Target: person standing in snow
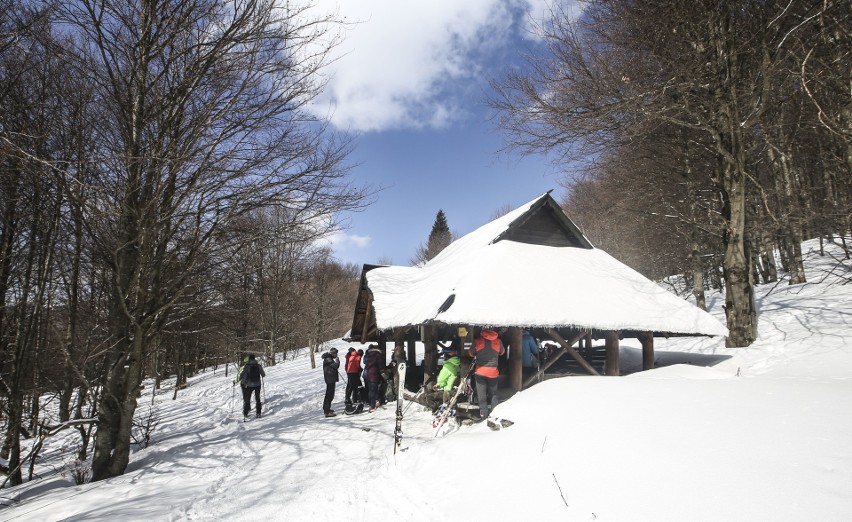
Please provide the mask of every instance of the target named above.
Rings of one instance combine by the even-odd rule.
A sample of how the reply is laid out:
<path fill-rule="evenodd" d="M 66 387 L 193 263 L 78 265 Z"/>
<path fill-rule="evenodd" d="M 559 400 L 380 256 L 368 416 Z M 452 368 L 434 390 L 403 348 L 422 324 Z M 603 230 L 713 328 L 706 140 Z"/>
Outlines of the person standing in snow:
<path fill-rule="evenodd" d="M 505 353 L 505 349 L 497 333 L 492 330 L 483 330 L 469 349 L 470 355 L 475 358 L 476 367 L 474 376 L 478 398 L 479 410 L 479 415 L 481 419 L 487 418 L 499 402 L 497 393 L 499 372 L 498 367 L 498 359 Z"/>
<path fill-rule="evenodd" d="M 338 370 L 340 365 L 339 359 L 337 355 L 338 351 L 336 348 L 332 348 L 322 355 L 324 380 L 326 384 L 326 391 L 323 403 L 323 409 L 325 417 L 332 417 L 336 415 L 331 408 L 331 404 L 335 393 L 336 383 L 339 378 L 339 374 Z"/>
<path fill-rule="evenodd" d="M 345 357 L 345 369 L 347 376 L 347 383 L 345 393 L 345 403 L 347 407 L 353 406 L 353 396 L 355 401 L 359 401 L 361 394 L 360 390 L 361 386 L 360 374 L 361 372 L 361 362 L 363 351 L 361 350 L 356 351 L 355 348 L 350 347 Z"/>
<path fill-rule="evenodd" d="M 243 410 L 244 420 L 248 417 L 250 410 L 252 393 L 255 397 L 255 410 L 257 419 L 261 416 L 262 405 L 261 404 L 260 394 L 265 373 L 253 354 L 249 354 L 239 374 L 239 380 L 243 395 Z"/>
<path fill-rule="evenodd" d="M 381 381 L 381 371 L 384 365 L 382 359 L 382 354 L 377 345 L 371 343 L 364 357 L 364 379 L 366 384 L 367 390 L 369 411 L 372 411 L 381 405 L 379 392 Z"/>

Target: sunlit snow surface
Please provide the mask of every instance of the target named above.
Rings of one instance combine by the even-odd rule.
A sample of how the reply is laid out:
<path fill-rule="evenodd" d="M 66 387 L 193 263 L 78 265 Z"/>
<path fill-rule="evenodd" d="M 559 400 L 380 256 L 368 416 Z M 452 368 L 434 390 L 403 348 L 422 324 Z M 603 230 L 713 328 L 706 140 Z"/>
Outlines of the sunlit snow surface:
<path fill-rule="evenodd" d="M 150 447 L 134 452 L 125 476 L 75 487 L 64 467 L 72 461 L 78 438 L 70 431 L 50 439 L 36 468 L 39 478 L 20 487 L 4 490 L 0 520 L 202 520 L 373 521 L 395 520 L 696 521 L 843 521 L 852 517 L 852 267 L 832 245 L 826 257 L 816 257 L 817 242 L 805 242 L 808 283 L 800 286 L 764 285 L 757 288 L 760 339 L 749 349 L 725 349 L 723 339 L 692 338 L 655 340 L 658 369 L 622 377 L 568 377 L 544 381 L 498 406 L 494 415 L 514 421 L 511 427 L 492 432 L 485 424 L 461 427 L 435 439 L 430 414 L 415 404 L 405 413 L 402 452 L 393 455 L 394 408 L 367 414 L 323 418 L 321 405 L 324 388 L 321 369 L 311 369 L 306 354 L 266 369 L 266 417 L 242 424 L 238 393 L 221 369 L 195 376 L 174 402 L 169 385 L 158 392 L 153 403 L 159 422 Z M 641 365 L 641 348 L 635 340 L 624 339 L 621 347 L 622 369 L 629 372 Z M 711 313 L 723 320 L 720 297 L 710 295 Z M 152 400 L 149 386 L 140 400 L 140 414 L 146 414 Z M 343 383 L 339 383 L 335 408 L 342 411 Z M 345 350 L 347 342 L 329 342 Z"/>

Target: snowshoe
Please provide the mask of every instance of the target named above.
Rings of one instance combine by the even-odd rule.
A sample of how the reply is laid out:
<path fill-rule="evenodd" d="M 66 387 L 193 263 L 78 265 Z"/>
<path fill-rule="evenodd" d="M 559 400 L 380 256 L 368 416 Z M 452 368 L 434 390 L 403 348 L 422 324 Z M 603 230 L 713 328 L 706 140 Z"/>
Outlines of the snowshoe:
<path fill-rule="evenodd" d="M 347 404 L 343 412 L 348 415 L 352 415 L 362 413 L 364 409 L 363 403 L 356 404 Z"/>

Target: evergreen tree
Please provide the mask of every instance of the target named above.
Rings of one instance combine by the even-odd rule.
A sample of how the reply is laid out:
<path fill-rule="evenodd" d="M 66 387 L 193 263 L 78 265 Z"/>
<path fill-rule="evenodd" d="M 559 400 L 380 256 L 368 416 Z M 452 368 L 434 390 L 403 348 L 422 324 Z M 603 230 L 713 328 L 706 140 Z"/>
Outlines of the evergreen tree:
<path fill-rule="evenodd" d="M 418 247 L 417 253 L 412 264 L 422 263 L 430 260 L 436 256 L 453 241 L 453 236 L 447 224 L 446 216 L 442 210 L 439 210 L 437 214 L 426 244 Z"/>

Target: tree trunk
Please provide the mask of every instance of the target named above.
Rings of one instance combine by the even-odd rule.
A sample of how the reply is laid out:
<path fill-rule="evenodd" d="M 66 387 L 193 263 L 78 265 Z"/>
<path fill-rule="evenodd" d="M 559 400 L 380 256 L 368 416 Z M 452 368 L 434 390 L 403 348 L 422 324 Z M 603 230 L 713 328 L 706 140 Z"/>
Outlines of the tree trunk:
<path fill-rule="evenodd" d="M 751 274 L 751 265 L 745 233 L 745 203 L 746 199 L 743 173 L 732 167 L 726 175 L 726 189 L 723 193 L 724 204 L 723 217 L 727 226 L 724 236 L 725 250 L 724 267 L 725 291 L 725 307 L 729 334 L 726 340 L 726 347 L 747 347 L 757 339 L 757 322 Z"/>
<path fill-rule="evenodd" d="M 701 261 L 700 251 L 700 247 L 697 241 L 692 242 L 691 256 L 692 270 L 693 290 L 693 294 L 696 300 L 696 305 L 701 309 L 706 311 L 706 304 L 704 284 L 704 280 L 703 265 Z"/>
<path fill-rule="evenodd" d="M 132 423 L 137 405 L 137 398 L 142 375 L 141 357 L 143 341 L 142 332 L 137 329 L 131 341 L 125 339 L 117 346 L 109 357 L 109 363 L 98 411 L 98 429 L 95 440 L 95 449 L 92 464 L 92 480 L 96 481 L 117 476 L 123 474 L 129 461 Z"/>
<path fill-rule="evenodd" d="M 806 278 L 804 270 L 801 246 L 802 238 L 801 229 L 796 224 L 790 223 L 786 227 L 786 233 L 788 238 L 787 243 L 789 247 L 790 269 L 790 278 L 789 285 L 801 284 L 806 282 Z"/>

